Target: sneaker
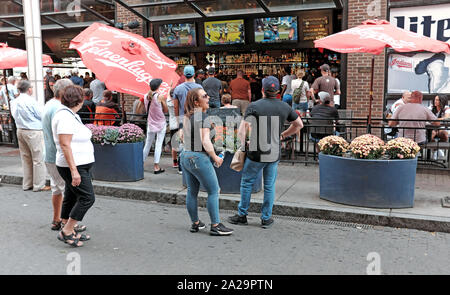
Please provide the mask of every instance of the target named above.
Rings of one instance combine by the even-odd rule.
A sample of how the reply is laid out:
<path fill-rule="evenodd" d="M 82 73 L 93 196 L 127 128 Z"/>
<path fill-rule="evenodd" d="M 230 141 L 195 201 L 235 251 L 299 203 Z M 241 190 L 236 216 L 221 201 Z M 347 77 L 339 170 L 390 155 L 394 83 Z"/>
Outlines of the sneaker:
<path fill-rule="evenodd" d="M 269 220 L 265 220 L 261 219 L 261 224 L 262 228 L 266 228 L 265 229 L 269 228 L 273 225 L 274 221 L 272 218 L 267 219 Z"/>
<path fill-rule="evenodd" d="M 248 225 L 247 219 L 246 216 L 241 216 L 237 214 L 236 215 L 228 217 L 228 222 L 230 222 L 232 224 L 244 225 Z"/>
<path fill-rule="evenodd" d="M 178 170 L 178 174 L 182 175 L 184 173 L 180 170 Z"/>
<path fill-rule="evenodd" d="M 197 224 L 193 223 L 190 230 L 192 232 L 198 232 L 200 230 L 205 228 L 206 227 L 204 223 L 199 220 L 199 223 Z"/>
<path fill-rule="evenodd" d="M 172 167 L 178 169 L 179 167 L 178 163 L 173 163 Z"/>
<path fill-rule="evenodd" d="M 211 225 L 210 234 L 210 235 L 217 236 L 222 236 L 231 235 L 233 232 L 233 230 L 224 226 L 222 223 L 220 223 L 215 227 Z"/>
<path fill-rule="evenodd" d="M 437 160 L 437 151 L 434 151 L 432 156 L 432 160 Z"/>
<path fill-rule="evenodd" d="M 439 149 L 437 154 L 437 158 L 440 160 L 445 160 L 445 154 L 443 150 Z"/>

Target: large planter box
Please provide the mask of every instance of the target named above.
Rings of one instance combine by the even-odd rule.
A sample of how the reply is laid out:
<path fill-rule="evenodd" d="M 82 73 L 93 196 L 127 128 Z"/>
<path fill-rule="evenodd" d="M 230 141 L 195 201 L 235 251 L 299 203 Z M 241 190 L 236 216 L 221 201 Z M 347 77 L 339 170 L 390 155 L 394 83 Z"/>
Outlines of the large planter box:
<path fill-rule="evenodd" d="M 238 172 L 230 168 L 230 165 L 234 154 L 226 152 L 223 163 L 219 168 L 214 167 L 218 180 L 220 189 L 220 193 L 225 194 L 240 194 L 240 186 L 242 174 L 242 171 Z M 256 193 L 262 190 L 262 186 L 262 171 L 257 177 L 252 189 L 252 193 Z M 183 186 L 187 187 L 184 173 L 182 179 Z M 200 191 L 206 191 L 204 187 L 200 184 Z"/>
<path fill-rule="evenodd" d="M 370 160 L 346 158 L 327 155 L 320 153 L 319 158 L 320 182 L 320 198 L 330 201 L 343 204 L 363 207 L 378 208 L 409 208 L 413 207 L 417 162 L 417 158 L 413 159 L 395 160 Z"/>
<path fill-rule="evenodd" d="M 137 181 L 144 178 L 143 157 L 143 148 L 144 142 L 139 142 L 137 143 L 119 143 L 114 146 L 110 144 L 100 145 L 102 144 L 94 144 L 95 162 L 93 169 L 93 177 L 95 180 L 110 181 Z"/>

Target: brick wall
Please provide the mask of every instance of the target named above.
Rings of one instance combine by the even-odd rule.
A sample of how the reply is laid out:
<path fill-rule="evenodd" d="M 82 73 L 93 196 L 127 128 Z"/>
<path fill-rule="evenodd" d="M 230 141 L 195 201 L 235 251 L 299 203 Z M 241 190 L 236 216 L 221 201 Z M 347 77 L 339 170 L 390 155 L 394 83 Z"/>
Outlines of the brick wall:
<path fill-rule="evenodd" d="M 142 19 L 125 8 L 117 3 L 116 10 L 116 22 L 120 24 L 120 22 L 124 24 L 124 30 L 140 35 L 143 35 L 144 31 L 144 24 Z M 127 113 L 130 113 L 132 110 L 133 103 L 138 97 L 126 94 L 124 94 L 125 104 L 125 109 Z M 140 25 L 137 29 L 130 29 L 126 26 L 131 20 L 135 20 L 139 21 Z M 141 3 L 141 0 L 128 0 L 124 2 L 128 4 L 128 5 Z M 144 8 L 136 8 L 136 12 L 137 11 L 145 15 Z M 121 94 L 120 98 L 123 96 Z"/>
<path fill-rule="evenodd" d="M 369 102 L 372 54 L 364 53 L 356 53 L 352 54 L 348 54 L 347 65 L 347 109 L 353 110 L 353 116 L 360 118 L 367 118 L 369 111 Z M 383 19 L 387 18 L 387 0 L 348 0 L 348 29 L 360 25 L 363 21 L 376 18 Z M 385 53 L 379 55 L 375 55 L 375 59 L 372 110 L 372 118 L 381 118 L 383 110 L 384 84 L 385 62 Z"/>

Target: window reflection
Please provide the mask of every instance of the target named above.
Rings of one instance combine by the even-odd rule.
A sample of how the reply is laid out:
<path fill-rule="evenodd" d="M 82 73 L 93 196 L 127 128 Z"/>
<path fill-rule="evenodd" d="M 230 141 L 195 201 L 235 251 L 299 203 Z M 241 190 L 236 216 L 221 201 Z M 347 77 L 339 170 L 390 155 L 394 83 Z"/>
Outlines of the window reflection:
<path fill-rule="evenodd" d="M 253 0 L 251 1 L 243 1 L 229 0 L 213 1 L 210 0 L 206 1 L 195 1 L 195 4 L 202 9 L 204 13 L 208 16 L 227 15 L 231 14 L 244 13 L 255 13 L 264 12 L 263 10 L 257 2 Z"/>

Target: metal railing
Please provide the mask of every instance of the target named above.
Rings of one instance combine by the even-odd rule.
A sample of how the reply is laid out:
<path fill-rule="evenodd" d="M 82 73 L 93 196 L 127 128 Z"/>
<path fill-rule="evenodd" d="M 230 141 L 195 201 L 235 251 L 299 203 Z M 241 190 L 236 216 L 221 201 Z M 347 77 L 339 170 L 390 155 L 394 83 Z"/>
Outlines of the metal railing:
<path fill-rule="evenodd" d="M 18 147 L 18 143 L 17 138 L 15 125 L 14 121 L 11 117 L 9 111 L 0 111 L 0 144 L 4 145 L 8 145 L 16 147 Z"/>
<path fill-rule="evenodd" d="M 355 118 L 351 117 L 347 118 L 343 117 L 338 120 L 330 119 L 308 118 L 302 118 L 304 125 L 299 134 L 293 136 L 291 140 L 286 141 L 282 143 L 281 156 L 281 161 L 291 163 L 318 164 L 318 148 L 316 143 L 322 138 L 328 135 L 337 135 L 342 137 L 349 142 L 360 135 L 367 134 L 369 129 L 371 134 L 377 135 L 385 141 L 387 141 L 396 137 L 405 135 L 415 140 L 419 137 L 419 133 L 425 134 L 426 142 L 420 145 L 421 149 L 419 159 L 419 165 L 428 168 L 450 170 L 450 144 L 448 140 L 445 142 L 437 140 L 438 137 L 431 141 L 433 130 L 439 130 L 450 133 L 450 121 L 446 120 L 427 121 L 419 120 L 399 120 L 372 118 L 370 128 L 368 128 L 368 118 Z M 0 114 L 0 144 L 5 144 L 17 146 L 17 141 L 15 133 L 14 124 L 8 112 L 2 111 Z M 102 119 L 102 121 L 109 122 L 113 122 L 114 126 L 119 126 L 125 123 L 133 123 L 143 128 L 145 133 L 147 123 L 145 115 L 126 113 L 126 116 L 119 112 L 114 119 Z M 388 127 L 388 121 L 399 121 L 420 123 L 426 127 Z M 95 123 L 95 114 L 89 113 L 78 113 L 82 118 L 84 124 Z M 435 126 L 430 123 L 439 122 L 441 126 Z M 438 158 L 434 157 L 439 150 Z M 285 124 L 285 128 L 288 128 L 289 124 Z M 168 144 L 168 139 L 164 144 Z M 170 140 L 169 136 L 166 137 Z"/>

